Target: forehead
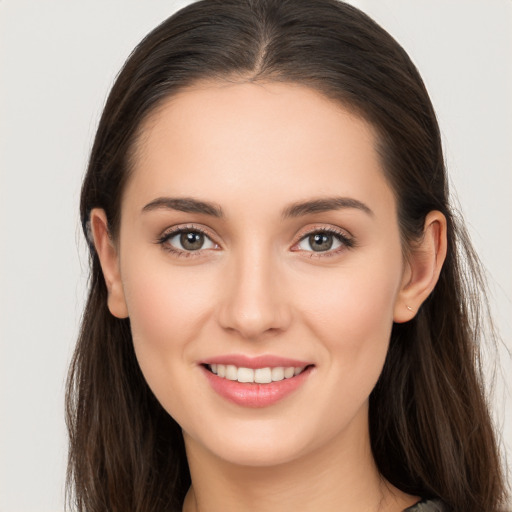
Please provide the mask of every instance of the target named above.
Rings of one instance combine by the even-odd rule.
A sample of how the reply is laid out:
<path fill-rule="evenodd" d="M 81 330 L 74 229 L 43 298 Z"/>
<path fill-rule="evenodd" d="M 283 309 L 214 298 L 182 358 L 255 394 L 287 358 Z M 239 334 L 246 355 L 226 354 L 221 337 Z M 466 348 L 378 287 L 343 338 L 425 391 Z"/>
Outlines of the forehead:
<path fill-rule="evenodd" d="M 383 192 L 389 196 L 391 192 L 384 177 L 376 148 L 376 133 L 369 123 L 312 89 L 299 85 L 284 83 L 255 84 L 203 83 L 184 90 L 166 100 L 142 125 L 134 154 L 133 173 L 125 194 L 142 202 L 153 200 L 155 195 L 183 195 L 224 199 L 228 196 L 246 201 L 249 193 L 253 200 L 271 193 L 279 200 L 300 200 L 312 195 L 320 196 L 337 194 L 363 196 L 366 201 L 380 198 Z"/>

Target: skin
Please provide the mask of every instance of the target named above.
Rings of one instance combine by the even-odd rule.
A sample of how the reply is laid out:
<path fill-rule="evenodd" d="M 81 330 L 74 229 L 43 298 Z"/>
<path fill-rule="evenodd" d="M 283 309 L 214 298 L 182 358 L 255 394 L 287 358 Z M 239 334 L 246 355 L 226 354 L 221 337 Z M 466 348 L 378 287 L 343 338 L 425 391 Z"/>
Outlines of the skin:
<path fill-rule="evenodd" d="M 445 218 L 438 212 L 431 212 L 426 218 L 424 238 L 410 249 L 406 260 L 401 246 L 394 195 L 385 178 L 375 149 L 376 135 L 369 124 L 313 90 L 290 84 L 241 84 L 203 83 L 173 96 L 144 123 L 135 154 L 134 169 L 123 196 L 119 237 L 113 242 L 107 233 L 105 213 L 98 208 L 91 213 L 93 234 L 109 292 L 109 308 L 114 316 L 130 318 L 136 355 L 146 380 L 160 402 L 182 427 L 193 484 L 185 502 L 184 511 L 377 511 L 400 511 L 419 500 L 396 489 L 380 477 L 371 455 L 368 427 L 368 398 L 383 367 L 393 322 L 409 321 L 435 285 L 446 253 Z M 315 366 L 301 388 L 274 405 L 256 409 L 233 404 L 213 391 L 199 363 L 205 359 L 226 354 L 263 355 L 271 354 L 308 361 Z M 144 206 L 161 197 L 188 198 L 211 202 L 223 209 L 224 217 Z M 335 197 L 355 199 L 369 209 L 346 207 L 285 217 L 282 213 L 298 202 Z M 200 251 L 185 252 L 176 237 L 159 242 L 173 227 L 204 230 L 207 243 Z M 308 234 L 332 228 L 352 241 L 352 248 L 335 238 L 334 249 L 316 253 L 308 243 Z"/>

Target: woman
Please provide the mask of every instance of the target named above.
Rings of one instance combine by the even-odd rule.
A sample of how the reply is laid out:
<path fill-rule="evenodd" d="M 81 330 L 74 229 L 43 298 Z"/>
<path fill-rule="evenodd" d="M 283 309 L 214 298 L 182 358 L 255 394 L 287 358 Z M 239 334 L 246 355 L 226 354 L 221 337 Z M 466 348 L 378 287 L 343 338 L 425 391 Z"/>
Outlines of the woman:
<path fill-rule="evenodd" d="M 208 0 L 184 8 L 148 35 L 132 54 L 113 87 L 100 122 L 82 192 L 81 219 L 91 247 L 92 272 L 89 297 L 69 381 L 70 476 L 78 510 L 160 511 L 273 510 L 435 510 L 494 511 L 504 504 L 504 489 L 494 436 L 476 366 L 479 304 L 475 290 L 481 287 L 477 262 L 464 231 L 451 214 L 438 126 L 423 82 L 405 52 L 388 34 L 357 9 L 333 0 Z"/>

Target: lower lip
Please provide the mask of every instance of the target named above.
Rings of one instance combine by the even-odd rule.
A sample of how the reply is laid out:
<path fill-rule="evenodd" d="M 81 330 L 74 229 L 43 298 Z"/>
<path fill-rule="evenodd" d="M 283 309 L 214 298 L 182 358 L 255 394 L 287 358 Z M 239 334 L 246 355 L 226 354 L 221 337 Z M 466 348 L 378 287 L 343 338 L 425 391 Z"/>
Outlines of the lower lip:
<path fill-rule="evenodd" d="M 278 381 L 265 384 L 251 383 L 242 383 L 219 377 L 204 367 L 201 368 L 215 391 L 224 398 L 238 405 L 246 407 L 257 408 L 267 407 L 276 403 L 291 394 L 303 385 L 314 367 L 307 367 L 303 372 L 296 376 Z"/>

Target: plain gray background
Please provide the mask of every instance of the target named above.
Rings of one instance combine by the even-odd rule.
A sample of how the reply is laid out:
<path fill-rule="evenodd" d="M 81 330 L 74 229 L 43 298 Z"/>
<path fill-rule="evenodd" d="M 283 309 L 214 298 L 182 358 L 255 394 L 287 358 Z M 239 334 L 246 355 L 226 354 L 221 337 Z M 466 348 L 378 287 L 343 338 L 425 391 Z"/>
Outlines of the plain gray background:
<path fill-rule="evenodd" d="M 64 383 L 83 305 L 87 274 L 87 263 L 77 215 L 80 183 L 101 109 L 112 81 L 131 49 L 148 31 L 188 1 L 90 0 L 0 0 L 0 411 L 0 512 L 50 512 L 63 510 L 66 445 L 63 406 Z M 512 96 L 512 0 L 357 0 L 352 1 L 376 19 L 406 48 L 422 73 L 438 113 L 451 179 L 475 244 L 488 270 L 496 322 L 507 345 L 512 348 Z M 510 454 L 512 439 L 511 359 L 503 347 L 494 405 L 495 414 Z"/>

